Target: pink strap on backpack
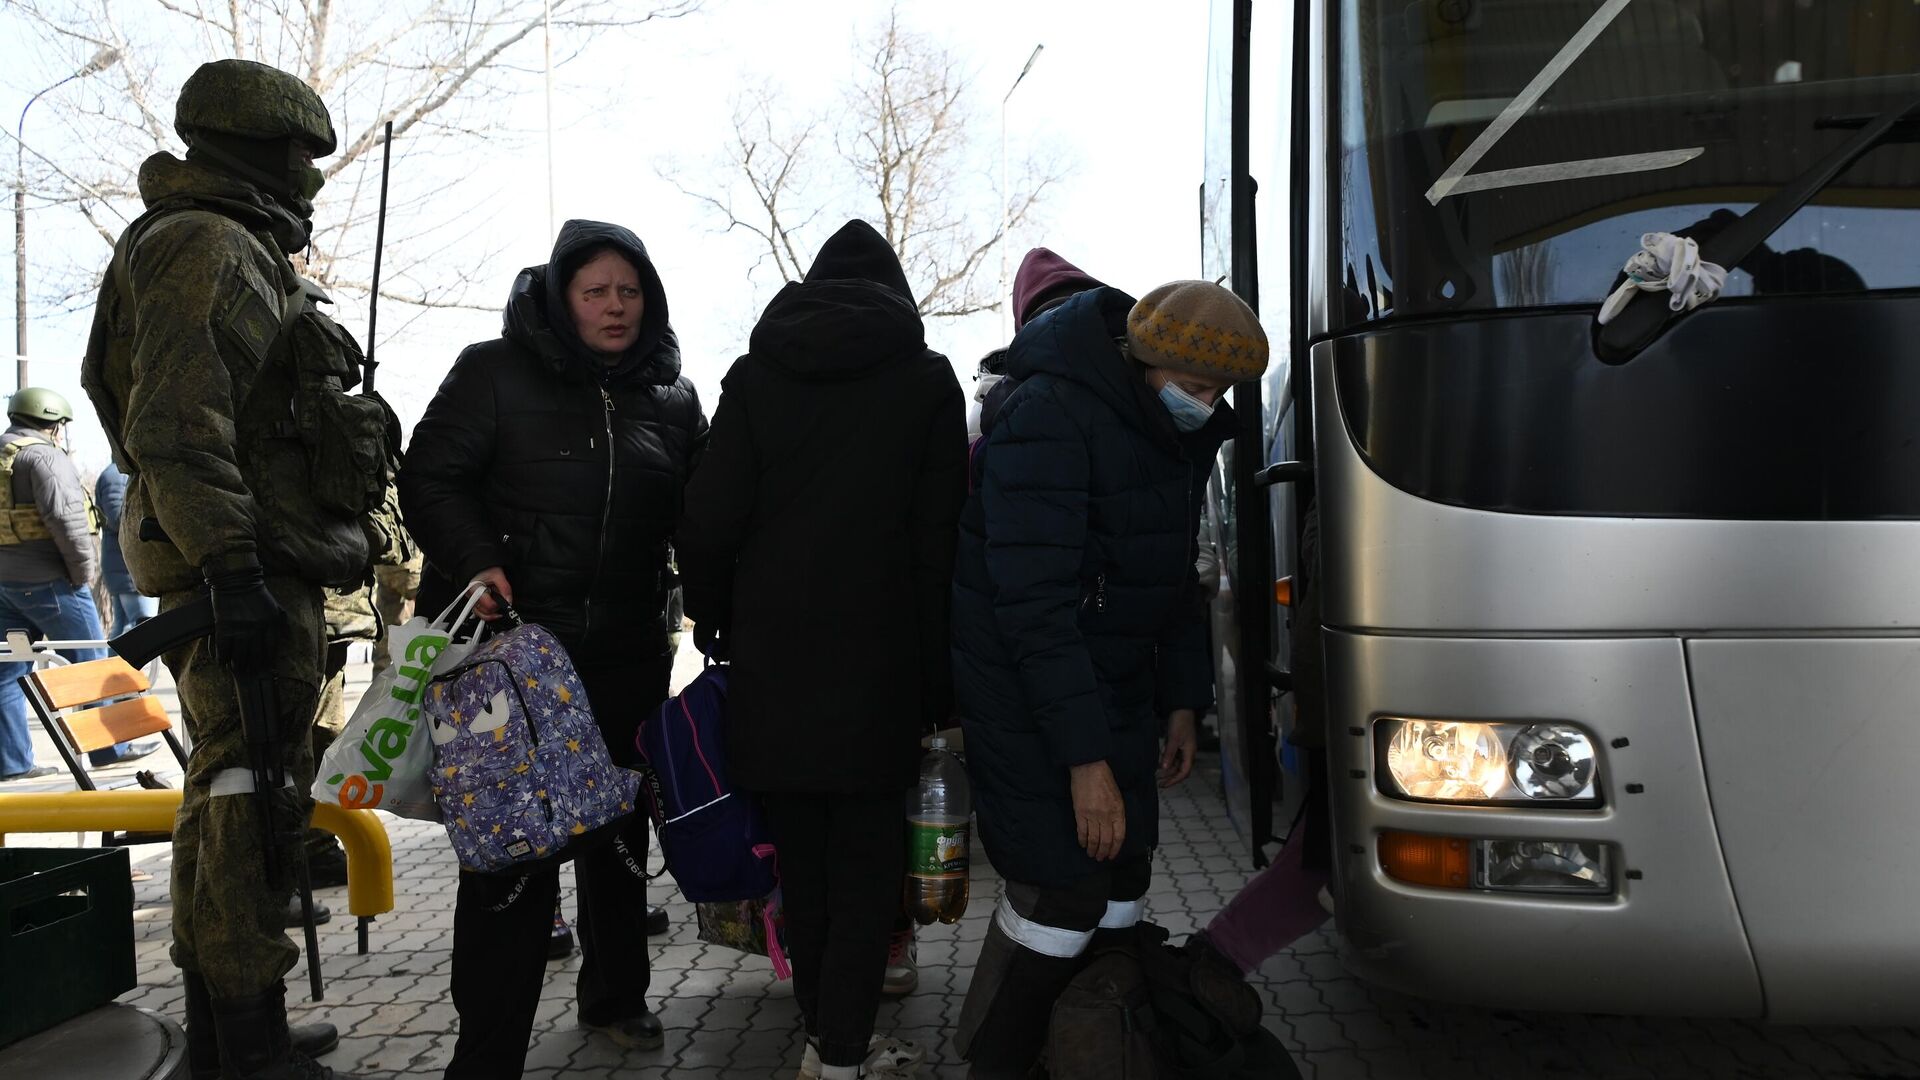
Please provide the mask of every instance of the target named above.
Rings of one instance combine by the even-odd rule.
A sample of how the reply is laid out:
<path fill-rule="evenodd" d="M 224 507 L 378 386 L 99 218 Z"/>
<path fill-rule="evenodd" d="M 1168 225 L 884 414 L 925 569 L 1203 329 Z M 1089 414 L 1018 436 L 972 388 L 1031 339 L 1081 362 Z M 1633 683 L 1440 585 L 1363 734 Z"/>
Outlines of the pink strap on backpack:
<path fill-rule="evenodd" d="M 777 979 L 786 980 L 792 978 L 792 968 L 780 940 L 775 917 L 781 906 L 781 894 L 778 882 L 777 854 L 773 844 L 760 844 L 753 847 L 753 854 L 762 859 L 772 860 L 776 886 L 762 904 L 761 916 L 769 957 Z"/>

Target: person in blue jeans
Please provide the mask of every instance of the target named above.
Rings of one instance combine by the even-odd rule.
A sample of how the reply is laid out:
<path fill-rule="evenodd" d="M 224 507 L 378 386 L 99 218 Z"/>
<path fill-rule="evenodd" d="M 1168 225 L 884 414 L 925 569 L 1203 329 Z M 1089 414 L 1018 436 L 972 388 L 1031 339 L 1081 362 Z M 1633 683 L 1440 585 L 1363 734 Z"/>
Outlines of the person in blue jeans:
<path fill-rule="evenodd" d="M 64 397 L 50 390 L 29 387 L 14 394 L 7 405 L 11 425 L 0 440 L 0 631 L 25 630 L 32 639 L 101 640 L 103 631 L 89 585 L 97 565 L 93 505 L 62 442 L 73 411 Z M 57 771 L 51 767 L 35 765 L 26 702 L 16 680 L 29 668 L 28 663 L 0 664 L 0 781 L 30 779 Z M 95 766 L 127 761 L 151 753 L 158 743 L 122 744 L 91 756 Z M 64 651 L 68 660 L 81 661 L 104 657 L 101 648 Z"/>
<path fill-rule="evenodd" d="M 128 478 L 111 460 L 96 479 L 94 498 L 102 524 L 101 565 L 102 579 L 111 597 L 112 609 L 111 634 L 118 635 L 158 613 L 158 599 L 141 594 L 133 582 L 120 546 L 120 528 Z"/>

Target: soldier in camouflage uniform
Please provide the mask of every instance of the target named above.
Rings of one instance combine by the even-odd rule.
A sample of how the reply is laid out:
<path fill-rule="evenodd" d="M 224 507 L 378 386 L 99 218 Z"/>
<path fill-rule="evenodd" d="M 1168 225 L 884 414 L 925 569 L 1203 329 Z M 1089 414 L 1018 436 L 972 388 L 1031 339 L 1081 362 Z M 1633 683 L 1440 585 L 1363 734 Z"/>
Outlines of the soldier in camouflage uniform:
<path fill-rule="evenodd" d="M 327 640 L 327 649 L 317 713 L 311 735 L 312 761 L 317 764 L 345 727 L 348 719 L 345 688 L 348 652 L 355 641 L 385 641 L 380 616 L 375 612 L 371 586 L 358 585 L 326 590 L 324 604 Z M 315 888 L 346 885 L 347 878 L 346 856 L 333 835 L 322 830 L 308 829 L 306 849 L 312 884 Z M 303 788 L 311 787 L 311 773 L 301 776 Z"/>
<path fill-rule="evenodd" d="M 373 606 L 382 627 L 402 624 L 412 613 L 412 605 L 422 585 L 423 554 L 400 520 L 396 491 L 382 519 L 383 523 L 391 519 L 388 555 L 378 560 L 374 570 Z M 377 675 L 389 665 L 388 635 L 382 630 L 375 641 L 373 652 L 373 670 Z"/>
<path fill-rule="evenodd" d="M 141 165 L 138 184 L 148 212 L 123 231 L 98 301 L 82 379 L 129 478 L 121 546 L 135 583 L 167 612 L 211 592 L 215 633 L 167 653 L 193 749 L 175 828 L 172 874 L 174 961 L 185 972 L 189 1058 L 194 1078 L 321 1078 L 334 1076 L 295 1046 L 286 1019 L 283 978 L 299 955 L 285 932 L 285 907 L 311 803 L 303 787 L 282 787 L 268 816 L 254 793 L 235 680 L 271 675 L 280 725 L 274 751 L 292 777 L 311 774 L 309 735 L 324 678 L 326 643 L 323 588 L 364 581 L 371 560 L 369 519 L 388 483 L 398 426 L 378 398 L 345 393 L 359 382 L 361 354 L 350 336 L 318 310 L 325 293 L 298 278 L 288 258 L 309 245 L 313 197 L 324 180 L 311 161 L 334 151 L 335 135 L 325 105 L 304 82 L 264 65 L 232 60 L 203 65 L 186 82 L 177 101 L 175 127 L 189 148 L 184 160 L 163 151 Z"/>

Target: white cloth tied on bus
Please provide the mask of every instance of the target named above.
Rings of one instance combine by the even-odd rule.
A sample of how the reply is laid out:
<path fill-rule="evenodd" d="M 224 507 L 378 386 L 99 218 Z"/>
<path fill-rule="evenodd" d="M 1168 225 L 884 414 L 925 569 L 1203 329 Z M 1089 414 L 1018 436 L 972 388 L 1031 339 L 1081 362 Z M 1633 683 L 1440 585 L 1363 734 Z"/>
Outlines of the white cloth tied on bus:
<path fill-rule="evenodd" d="M 1723 266 L 1701 259 L 1698 244 L 1693 239 L 1656 231 L 1641 236 L 1642 249 L 1628 260 L 1623 270 L 1628 279 L 1606 299 L 1597 320 L 1603 326 L 1618 315 L 1639 291 L 1670 293 L 1669 307 L 1676 312 L 1691 310 L 1716 299 L 1720 294 L 1727 272 Z"/>

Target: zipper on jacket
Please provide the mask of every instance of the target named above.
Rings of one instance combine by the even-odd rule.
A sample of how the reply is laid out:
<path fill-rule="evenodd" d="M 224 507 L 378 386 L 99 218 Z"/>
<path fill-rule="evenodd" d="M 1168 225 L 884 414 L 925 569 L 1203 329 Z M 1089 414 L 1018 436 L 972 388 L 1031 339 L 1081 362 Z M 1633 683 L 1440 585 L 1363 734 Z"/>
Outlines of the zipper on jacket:
<path fill-rule="evenodd" d="M 1094 614 L 1104 613 L 1106 609 L 1106 576 L 1103 572 L 1095 576 L 1093 591 L 1084 598 L 1081 607 L 1083 612 L 1090 610 Z"/>
<path fill-rule="evenodd" d="M 607 455 L 608 459 L 606 484 L 594 571 L 585 604 L 585 614 L 582 636 L 583 641 L 590 635 L 593 597 L 597 591 L 605 562 L 615 481 L 616 447 L 613 422 L 614 404 L 606 388 L 603 384 L 598 388 L 603 404 L 603 417 L 608 444 Z"/>

